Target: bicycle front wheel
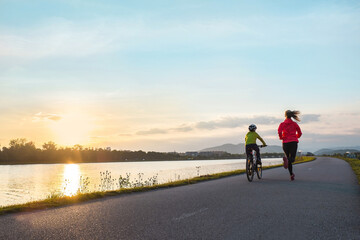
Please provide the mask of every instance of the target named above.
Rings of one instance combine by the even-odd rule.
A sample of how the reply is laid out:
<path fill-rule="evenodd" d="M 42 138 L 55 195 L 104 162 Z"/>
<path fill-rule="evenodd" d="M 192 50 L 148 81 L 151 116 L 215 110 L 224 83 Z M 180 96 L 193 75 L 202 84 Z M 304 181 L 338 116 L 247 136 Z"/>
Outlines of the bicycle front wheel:
<path fill-rule="evenodd" d="M 253 167 L 254 167 L 253 163 L 253 159 L 252 157 L 248 157 L 246 160 L 246 173 L 248 181 L 251 182 L 253 179 L 254 175 L 254 171 Z"/>

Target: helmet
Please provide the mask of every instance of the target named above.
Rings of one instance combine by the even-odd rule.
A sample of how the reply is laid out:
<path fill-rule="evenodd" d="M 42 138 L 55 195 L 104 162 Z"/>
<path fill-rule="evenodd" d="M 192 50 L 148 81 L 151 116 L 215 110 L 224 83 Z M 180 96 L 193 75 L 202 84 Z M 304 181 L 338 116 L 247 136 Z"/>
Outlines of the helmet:
<path fill-rule="evenodd" d="M 255 131 L 257 128 L 255 124 L 251 124 L 248 129 L 251 131 Z"/>

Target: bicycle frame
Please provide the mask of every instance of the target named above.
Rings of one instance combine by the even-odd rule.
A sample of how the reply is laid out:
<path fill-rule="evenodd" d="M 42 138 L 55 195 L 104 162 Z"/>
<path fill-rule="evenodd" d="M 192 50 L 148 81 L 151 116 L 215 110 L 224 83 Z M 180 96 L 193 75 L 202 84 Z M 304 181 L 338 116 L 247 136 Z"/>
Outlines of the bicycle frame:
<path fill-rule="evenodd" d="M 255 150 L 253 149 L 252 148 L 249 154 L 247 154 L 246 163 L 246 172 L 248 181 L 250 182 L 252 181 L 254 176 L 254 172 L 258 173 L 257 174 L 258 179 L 261 179 L 262 177 L 262 164 L 257 161 L 259 159 L 257 159 L 258 157 Z M 259 146 L 260 148 L 264 146 Z"/>

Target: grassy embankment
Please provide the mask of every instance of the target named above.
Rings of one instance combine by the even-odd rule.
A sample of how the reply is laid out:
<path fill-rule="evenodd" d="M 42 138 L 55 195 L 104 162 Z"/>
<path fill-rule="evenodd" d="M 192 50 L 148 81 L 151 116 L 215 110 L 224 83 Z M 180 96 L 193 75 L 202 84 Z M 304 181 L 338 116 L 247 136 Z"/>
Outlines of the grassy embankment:
<path fill-rule="evenodd" d="M 347 161 L 349 163 L 357 177 L 359 185 L 360 183 L 360 159 L 349 158 L 341 157 L 337 157 L 337 158 Z"/>
<path fill-rule="evenodd" d="M 86 201 L 101 198 L 107 196 L 112 196 L 129 193 L 147 191 L 157 189 L 173 187 L 197 183 L 203 181 L 212 180 L 230 176 L 237 175 L 245 173 L 245 170 L 237 170 L 233 171 L 206 175 L 200 176 L 189 179 L 182 180 L 176 181 L 150 186 L 130 188 L 123 188 L 118 190 L 86 193 L 78 193 L 77 195 L 69 197 L 54 194 L 50 195 L 47 199 L 38 201 L 31 202 L 22 204 L 0 207 L 0 215 L 2 214 L 18 212 L 27 212 L 27 211 L 43 209 L 62 206 Z M 296 159 L 295 164 L 311 161 L 315 160 L 315 157 L 303 157 Z M 282 167 L 282 163 L 278 165 L 275 165 L 263 167 L 263 169 L 267 169 L 279 167 Z"/>

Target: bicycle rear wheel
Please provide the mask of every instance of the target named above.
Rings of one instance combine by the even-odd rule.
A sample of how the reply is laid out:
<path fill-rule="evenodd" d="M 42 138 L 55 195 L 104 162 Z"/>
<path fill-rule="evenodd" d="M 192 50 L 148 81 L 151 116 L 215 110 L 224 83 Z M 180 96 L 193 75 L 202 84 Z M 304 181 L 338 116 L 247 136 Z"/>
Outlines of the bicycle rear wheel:
<path fill-rule="evenodd" d="M 251 182 L 253 179 L 254 175 L 254 171 L 253 166 L 254 168 L 253 161 L 253 157 L 251 156 L 249 157 L 247 157 L 246 162 L 246 173 L 248 181 Z"/>
<path fill-rule="evenodd" d="M 258 179 L 261 179 L 262 177 L 262 164 L 257 164 L 256 167 L 257 168 L 256 171 Z"/>

